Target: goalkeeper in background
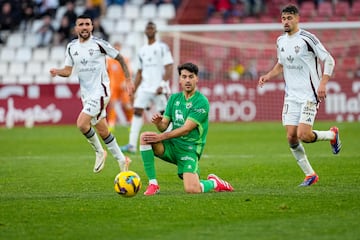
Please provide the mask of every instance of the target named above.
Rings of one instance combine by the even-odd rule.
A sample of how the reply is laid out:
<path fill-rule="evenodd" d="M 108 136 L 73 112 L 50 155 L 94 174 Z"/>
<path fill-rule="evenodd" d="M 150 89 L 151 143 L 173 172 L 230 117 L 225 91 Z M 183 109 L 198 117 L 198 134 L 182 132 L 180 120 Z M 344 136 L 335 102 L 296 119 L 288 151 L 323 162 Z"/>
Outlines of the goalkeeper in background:
<path fill-rule="evenodd" d="M 298 8 L 293 5 L 289 5 L 282 9 L 281 18 L 285 34 L 281 35 L 277 40 L 277 53 L 278 61 L 271 71 L 259 78 L 259 86 L 263 86 L 266 82 L 282 73 L 285 81 L 285 94 L 282 117 L 282 122 L 286 129 L 288 142 L 292 153 L 301 169 L 305 173 L 305 178 L 299 186 L 310 186 L 314 184 L 318 181 L 319 177 L 313 169 L 308 159 L 303 146 L 300 142 L 309 143 L 313 143 L 319 141 L 330 141 L 333 154 L 338 154 L 341 149 L 341 143 L 339 137 L 339 129 L 335 126 L 326 131 L 312 130 L 319 104 L 326 99 L 326 85 L 332 75 L 335 64 L 333 57 L 324 47 L 317 37 L 309 32 L 299 28 L 298 24 L 300 18 Z M 322 61 L 324 66 L 323 73 L 321 71 L 321 66 L 318 60 Z"/>
<path fill-rule="evenodd" d="M 227 182 L 221 179 L 214 174 L 208 175 L 207 180 L 199 180 L 199 161 L 205 145 L 208 131 L 208 125 L 209 103 L 207 98 L 197 90 L 198 74 L 198 67 L 192 63 L 186 63 L 178 67 L 179 81 L 182 91 L 171 95 L 166 107 L 164 115 L 156 114 L 152 117 L 152 121 L 161 133 L 149 132 L 142 133 L 140 137 L 140 150 L 146 174 L 149 180 L 149 184 L 143 195 L 155 195 L 161 190 L 157 181 L 154 160 L 154 155 L 165 161 L 176 165 L 178 175 L 183 181 L 184 189 L 186 193 L 195 193 L 208 192 L 214 189 L 216 191 L 233 191 L 233 187 Z M 173 127 L 171 131 L 166 131 L 171 122 Z"/>
<path fill-rule="evenodd" d="M 108 107 L 108 118 L 109 130 L 113 131 L 119 118 L 121 125 L 127 126 L 131 122 L 133 115 L 133 110 L 131 97 L 129 95 L 127 89 L 127 81 L 125 73 L 118 61 L 115 59 L 108 57 L 107 60 L 107 71 L 109 76 L 110 82 L 111 95 L 110 100 Z M 128 58 L 124 56 L 124 60 L 128 68 L 131 80 L 132 71 L 130 67 L 130 62 Z M 113 45 L 116 50 L 121 51 L 121 46 L 120 42 L 115 42 Z"/>

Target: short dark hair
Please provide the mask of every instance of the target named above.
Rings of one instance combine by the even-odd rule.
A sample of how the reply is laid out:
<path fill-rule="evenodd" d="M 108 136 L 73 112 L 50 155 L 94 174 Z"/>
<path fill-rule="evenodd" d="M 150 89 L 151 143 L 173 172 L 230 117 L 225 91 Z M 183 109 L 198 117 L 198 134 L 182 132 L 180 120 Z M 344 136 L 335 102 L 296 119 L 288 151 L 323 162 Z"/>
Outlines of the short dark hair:
<path fill-rule="evenodd" d="M 283 14 L 284 13 L 292 14 L 296 15 L 300 13 L 299 12 L 298 8 L 294 5 L 292 4 L 290 4 L 286 6 L 282 9 L 281 13 Z"/>
<path fill-rule="evenodd" d="M 180 76 L 181 72 L 181 71 L 185 69 L 186 70 L 190 72 L 196 74 L 194 75 L 198 75 L 198 66 L 190 62 L 186 63 L 185 63 L 178 66 L 178 72 Z"/>
<path fill-rule="evenodd" d="M 93 21 L 92 17 L 90 15 L 86 14 L 82 14 L 76 17 L 78 18 L 75 19 L 91 19 L 89 20 Z"/>

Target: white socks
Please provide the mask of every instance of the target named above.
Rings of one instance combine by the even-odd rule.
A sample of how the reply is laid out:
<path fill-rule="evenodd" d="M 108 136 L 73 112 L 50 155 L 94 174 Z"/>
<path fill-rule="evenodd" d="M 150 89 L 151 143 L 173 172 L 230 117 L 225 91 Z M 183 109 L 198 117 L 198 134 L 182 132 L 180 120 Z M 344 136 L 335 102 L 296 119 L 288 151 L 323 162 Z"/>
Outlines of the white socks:
<path fill-rule="evenodd" d="M 137 149 L 137 145 L 140 132 L 143 125 L 143 119 L 142 115 L 141 117 L 134 115 L 132 121 L 130 131 L 129 140 L 129 144 L 135 147 L 135 149 Z"/>
<path fill-rule="evenodd" d="M 333 132 L 329 130 L 327 131 L 323 131 L 313 130 L 313 131 L 317 136 L 317 140 L 315 141 L 326 141 L 333 140 L 335 136 Z"/>
<path fill-rule="evenodd" d="M 300 143 L 294 148 L 291 147 L 290 149 L 298 164 L 306 176 L 312 175 L 314 172 L 308 160 L 306 155 L 305 150 L 301 143 Z"/>
<path fill-rule="evenodd" d="M 95 132 L 93 128 L 89 128 L 91 129 L 85 134 L 84 135 L 87 139 L 87 140 L 95 151 L 98 153 L 103 153 L 104 151 L 104 150 L 99 139 L 97 134 Z"/>

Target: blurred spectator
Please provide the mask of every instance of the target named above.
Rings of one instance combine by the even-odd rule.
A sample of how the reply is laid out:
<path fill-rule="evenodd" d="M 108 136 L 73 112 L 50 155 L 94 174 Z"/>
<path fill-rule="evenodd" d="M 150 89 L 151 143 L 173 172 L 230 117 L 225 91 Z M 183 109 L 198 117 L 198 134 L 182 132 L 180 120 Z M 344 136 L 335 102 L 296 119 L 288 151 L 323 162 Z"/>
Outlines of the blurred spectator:
<path fill-rule="evenodd" d="M 126 0 L 107 0 L 106 2 L 107 6 L 114 5 L 123 5 L 128 1 Z"/>
<path fill-rule="evenodd" d="M 4 35 L 8 34 L 14 31 L 17 27 L 19 23 L 20 19 L 19 15 L 18 17 L 18 13 L 15 8 L 14 10 L 12 3 L 8 1 L 6 1 L 1 4 L 0 24 L 0 43 L 4 43 L 6 40 Z"/>
<path fill-rule="evenodd" d="M 10 2 L 4 1 L 1 6 L 0 25 L 0 30 L 7 30 L 12 31 L 16 29 L 17 25 L 19 22 L 19 17 L 17 14 L 19 13 L 13 7 L 13 6 Z"/>
<path fill-rule="evenodd" d="M 85 9 L 84 14 L 89 15 L 93 20 L 100 17 L 105 15 L 106 11 L 106 0 L 86 0 L 86 5 Z"/>
<path fill-rule="evenodd" d="M 213 66 L 211 67 L 212 71 L 211 75 L 210 76 L 211 80 L 216 81 L 223 81 L 226 76 L 225 72 L 223 68 L 223 60 L 221 59 L 214 59 L 214 61 L 212 61 Z"/>
<path fill-rule="evenodd" d="M 252 59 L 246 67 L 245 71 L 244 71 L 242 79 L 245 80 L 257 80 L 258 78 L 257 64 L 255 59 Z"/>
<path fill-rule="evenodd" d="M 232 6 L 232 2 L 229 0 L 211 0 L 208 6 L 208 10 L 207 15 L 208 19 L 215 14 L 217 14 L 221 16 L 224 21 L 225 21 L 231 16 Z"/>
<path fill-rule="evenodd" d="M 55 30 L 51 23 L 52 21 L 52 19 L 50 15 L 44 15 L 42 18 L 42 24 L 39 29 L 38 28 L 36 32 L 38 35 L 38 47 L 41 47 L 50 45 L 52 43 L 53 37 Z"/>
<path fill-rule="evenodd" d="M 203 60 L 199 60 L 199 62 L 197 64 L 199 69 L 198 76 L 201 80 L 209 80 L 211 76 L 211 74 L 204 62 Z"/>
<path fill-rule="evenodd" d="M 21 5 L 21 13 L 22 19 L 21 26 L 21 30 L 25 31 L 30 31 L 33 21 L 35 18 L 35 4 L 33 0 L 22 0 Z"/>
<path fill-rule="evenodd" d="M 313 2 L 316 8 L 318 8 L 319 3 L 323 1 L 324 0 L 313 0 Z M 301 6 L 304 1 L 304 0 L 297 0 L 297 4 L 300 8 Z M 309 0 L 306 0 L 307 1 Z"/>
<path fill-rule="evenodd" d="M 74 5 L 75 4 L 77 0 L 59 0 L 59 4 L 60 6 L 64 6 L 68 3 L 67 2 L 71 1 Z"/>
<path fill-rule="evenodd" d="M 73 26 L 70 23 L 68 16 L 64 15 L 61 20 L 60 26 L 58 30 L 55 32 L 54 37 L 54 42 L 53 40 L 54 45 L 64 45 L 68 43 L 70 41 L 76 36 L 73 30 Z"/>
<path fill-rule="evenodd" d="M 231 59 L 230 62 L 230 66 L 228 70 L 228 78 L 233 81 L 237 81 L 241 78 L 245 71 L 245 70 L 244 66 L 240 63 L 238 59 Z"/>
<path fill-rule="evenodd" d="M 66 9 L 66 10 L 63 16 L 66 16 L 68 18 L 68 22 L 71 27 L 73 27 L 75 26 L 76 18 L 77 20 L 77 15 L 75 11 L 75 3 L 73 1 L 69 0 L 65 3 Z"/>
<path fill-rule="evenodd" d="M 245 11 L 247 16 L 256 16 L 260 14 L 264 9 L 264 4 L 263 0 L 243 0 L 243 2 L 245 5 Z"/>
<path fill-rule="evenodd" d="M 95 18 L 94 20 L 93 18 L 93 35 L 96 37 L 101 38 L 105 40 L 108 40 L 109 39 L 109 35 L 104 29 L 101 25 L 100 19 L 99 18 Z"/>
<path fill-rule="evenodd" d="M 145 0 L 144 3 L 145 4 L 156 4 L 158 6 L 161 4 L 170 3 L 174 5 L 176 9 L 180 6 L 181 2 L 181 0 Z"/>
<path fill-rule="evenodd" d="M 36 5 L 35 12 L 36 18 L 41 18 L 46 15 L 48 15 L 52 18 L 54 18 L 56 14 L 57 9 L 60 5 L 59 4 L 59 0 L 34 0 L 34 1 Z"/>
<path fill-rule="evenodd" d="M 358 68 L 355 72 L 355 76 L 356 78 L 360 78 L 360 68 Z"/>

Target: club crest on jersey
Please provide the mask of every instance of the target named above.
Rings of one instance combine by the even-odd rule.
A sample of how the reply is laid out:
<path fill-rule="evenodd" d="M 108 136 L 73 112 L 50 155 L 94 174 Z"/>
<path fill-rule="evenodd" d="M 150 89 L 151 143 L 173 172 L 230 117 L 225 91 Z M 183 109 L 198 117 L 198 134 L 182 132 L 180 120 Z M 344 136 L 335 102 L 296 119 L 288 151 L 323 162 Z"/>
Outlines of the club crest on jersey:
<path fill-rule="evenodd" d="M 290 54 L 286 59 L 291 63 L 293 63 L 294 59 Z"/>
<path fill-rule="evenodd" d="M 83 59 L 81 60 L 81 64 L 86 65 L 87 64 L 87 60 Z"/>
<path fill-rule="evenodd" d="M 192 102 L 188 103 L 186 103 L 186 109 L 190 109 L 192 106 Z"/>
<path fill-rule="evenodd" d="M 91 57 L 94 53 L 94 49 L 89 49 L 89 54 Z"/>
<path fill-rule="evenodd" d="M 298 54 L 300 50 L 300 47 L 299 46 L 295 46 L 295 53 Z"/>

